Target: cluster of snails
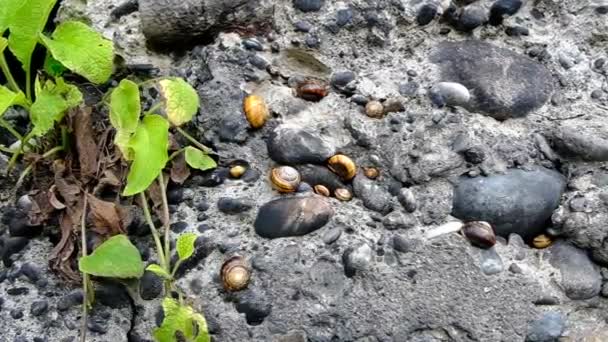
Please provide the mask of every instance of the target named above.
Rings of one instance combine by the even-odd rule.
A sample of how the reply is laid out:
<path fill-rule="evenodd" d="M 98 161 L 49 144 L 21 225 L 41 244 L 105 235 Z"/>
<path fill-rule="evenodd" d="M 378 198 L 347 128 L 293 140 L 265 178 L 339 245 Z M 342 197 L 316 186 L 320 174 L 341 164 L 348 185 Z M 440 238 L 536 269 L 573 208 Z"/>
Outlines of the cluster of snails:
<path fill-rule="evenodd" d="M 490 223 L 482 221 L 471 221 L 463 224 L 461 230 L 462 234 L 475 246 L 486 249 L 490 248 L 496 244 L 496 236 L 493 228 Z M 543 249 L 549 247 L 553 241 L 547 234 L 540 234 L 532 240 L 532 245 L 538 249 Z"/>

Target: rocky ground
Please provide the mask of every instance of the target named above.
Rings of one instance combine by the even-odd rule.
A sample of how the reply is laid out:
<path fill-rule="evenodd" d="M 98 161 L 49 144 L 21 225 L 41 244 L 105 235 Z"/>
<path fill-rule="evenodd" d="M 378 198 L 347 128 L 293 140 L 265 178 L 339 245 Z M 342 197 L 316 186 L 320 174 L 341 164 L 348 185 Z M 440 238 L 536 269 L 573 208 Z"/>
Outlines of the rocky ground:
<path fill-rule="evenodd" d="M 528 0 L 518 10 L 518 1 L 443 1 L 421 0 L 380 0 L 170 1 L 130 0 L 93 1 L 63 0 L 56 19 L 83 18 L 114 41 L 123 70 L 145 76 L 172 75 L 185 77 L 198 91 L 203 106 L 190 130 L 219 154 L 222 167 L 212 172 L 195 174 L 184 186 L 171 187 L 172 231 L 199 233 L 196 256 L 182 269 L 178 285 L 207 320 L 214 341 L 608 341 L 608 71 L 608 2 L 601 0 Z M 82 291 L 64 284 L 47 268 L 47 257 L 56 241 L 46 235 L 24 238 L 15 225 L 26 198 L 5 205 L 1 229 L 0 303 L 1 341 L 76 341 L 80 324 Z M 88 323 L 90 341 L 151 341 L 151 332 L 160 320 L 160 280 L 147 272 L 140 284 L 99 283 L 96 289 L 97 302 Z M 272 188 L 268 176 L 273 167 L 288 164 L 299 169 L 305 181 L 349 189 L 355 196 L 349 201 L 321 197 L 302 184 L 296 194 L 280 194 Z M 441 234 L 437 229 L 455 221 L 490 221 L 499 235 L 497 244 L 488 250 L 476 247 L 458 233 Z M 252 266 L 252 280 L 246 290 L 230 294 L 223 289 L 218 274 L 223 261 L 234 253 L 245 257 Z M 264 97 L 273 115 L 262 129 L 251 130 L 242 109 L 244 96 L 253 93 Z M 352 158 L 359 167 L 357 177 L 345 183 L 326 169 L 326 160 L 339 152 Z M 329 93 L 318 102 L 297 97 L 295 88 L 309 77 L 328 83 Z M 131 236 L 148 261 L 154 260 L 153 243 L 145 231 L 135 226 Z M 234 160 L 247 161 L 248 171 L 239 180 L 229 176 L 228 168 Z M 362 174 L 364 166 L 379 169 L 380 176 L 373 180 Z M 202 21 L 190 18 L 198 6 L 207 6 Z M 547 249 L 536 239 L 542 233 L 553 242 Z M 178 11 L 190 3 L 190 12 Z"/>

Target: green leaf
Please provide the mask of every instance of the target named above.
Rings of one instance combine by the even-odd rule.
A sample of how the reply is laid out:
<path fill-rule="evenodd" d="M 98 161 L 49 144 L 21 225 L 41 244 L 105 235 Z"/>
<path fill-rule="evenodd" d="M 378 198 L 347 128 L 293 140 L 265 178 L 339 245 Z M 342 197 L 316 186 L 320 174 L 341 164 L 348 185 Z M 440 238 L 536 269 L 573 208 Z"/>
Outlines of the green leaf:
<path fill-rule="evenodd" d="M 147 189 L 164 168 L 168 160 L 168 134 L 169 124 L 164 118 L 159 115 L 146 115 L 139 124 L 134 135 L 130 139 L 128 146 L 132 150 L 134 159 L 127 177 L 127 185 L 122 196 L 131 196 L 139 193 Z"/>
<path fill-rule="evenodd" d="M 116 235 L 107 240 L 95 249 L 91 255 L 80 258 L 79 263 L 79 268 L 81 272 L 101 277 L 124 278 L 138 278 L 142 276 L 144 271 L 144 265 L 138 250 L 129 240 L 126 235 Z"/>
<path fill-rule="evenodd" d="M 112 91 L 110 99 L 110 120 L 113 127 L 117 130 L 114 142 L 118 147 L 126 160 L 131 160 L 133 156 L 129 146 L 129 141 L 132 135 L 136 130 L 138 125 L 141 109 L 139 89 L 137 84 L 127 79 L 123 79 L 116 88 Z"/>
<path fill-rule="evenodd" d="M 23 4 L 24 0 L 2 0 L 2 6 L 0 6 L 0 37 L 4 33 L 9 26 L 11 20 L 13 15 L 22 4 Z"/>
<path fill-rule="evenodd" d="M 0 118 L 8 108 L 15 105 L 26 106 L 27 102 L 24 94 L 20 91 L 16 93 L 5 87 L 0 85 Z"/>
<path fill-rule="evenodd" d="M 170 280 L 172 279 L 171 275 L 159 265 L 157 264 L 151 264 L 145 269 L 148 271 L 152 272 L 161 277 L 165 279 Z"/>
<path fill-rule="evenodd" d="M 36 90 L 37 94 L 36 100 L 32 105 L 30 111 L 30 118 L 34 126 L 33 133 L 38 136 L 44 135 L 53 128 L 55 122 L 61 121 L 64 116 L 66 111 L 77 106 L 83 102 L 83 96 L 76 86 L 65 83 L 62 78 L 56 78 L 56 84 L 49 80 L 42 87 L 37 80 Z"/>
<path fill-rule="evenodd" d="M 112 42 L 106 39 L 100 34 L 87 25 L 83 23 L 75 21 L 67 21 L 59 25 L 52 34 L 52 39 L 42 34 L 41 33 L 40 37 L 55 59 L 59 61 L 69 69 L 74 72 L 86 78 L 93 83 L 99 84 L 107 82 L 113 71 L 113 63 L 114 55 Z"/>
<path fill-rule="evenodd" d="M 194 252 L 194 244 L 197 238 L 197 235 L 193 233 L 187 233 L 179 236 L 177 242 L 176 247 L 179 259 L 183 261 L 191 257 Z"/>
<path fill-rule="evenodd" d="M 9 27 L 10 31 L 9 40 L 9 47 L 12 52 L 21 63 L 24 70 L 29 73 L 31 64 L 31 57 L 36 46 L 40 35 L 57 0 L 23 0 L 18 8 L 17 7 L 9 21 Z M 17 0 L 11 0 L 11 3 L 17 3 Z"/>
<path fill-rule="evenodd" d="M 207 170 L 212 169 L 217 167 L 217 163 L 208 155 L 202 151 L 198 149 L 191 146 L 185 147 L 185 157 L 186 161 L 190 167 L 202 170 Z"/>
<path fill-rule="evenodd" d="M 164 319 L 161 326 L 154 330 L 154 336 L 157 342 L 177 342 L 176 332 L 180 331 L 188 341 L 199 342 L 210 342 L 206 320 L 201 314 L 197 313 L 189 306 L 182 306 L 174 299 L 168 297 L 163 300 L 162 306 L 163 306 Z"/>
<path fill-rule="evenodd" d="M 200 100 L 197 93 L 194 88 L 181 78 L 170 78 L 168 79 L 164 79 L 159 82 L 161 91 L 165 105 L 165 110 L 168 118 L 172 125 L 179 126 L 191 120 L 198 110 Z"/>
<path fill-rule="evenodd" d="M 58 61 L 47 51 L 43 67 L 46 73 L 54 77 L 58 77 L 63 75 L 67 69 L 62 63 Z"/>

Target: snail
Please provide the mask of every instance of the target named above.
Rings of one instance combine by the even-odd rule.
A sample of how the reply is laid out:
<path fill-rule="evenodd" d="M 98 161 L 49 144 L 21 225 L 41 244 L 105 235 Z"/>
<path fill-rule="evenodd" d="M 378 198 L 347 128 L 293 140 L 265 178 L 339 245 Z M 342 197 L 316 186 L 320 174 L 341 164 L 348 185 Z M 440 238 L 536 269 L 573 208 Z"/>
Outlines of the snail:
<path fill-rule="evenodd" d="M 491 247 L 496 244 L 496 236 L 494 231 L 492 227 L 488 222 L 480 221 L 473 221 L 469 222 L 466 222 L 462 228 L 463 235 L 469 239 L 473 245 L 486 249 Z"/>
<path fill-rule="evenodd" d="M 255 95 L 248 95 L 244 100 L 243 107 L 245 115 L 251 127 L 255 129 L 260 128 L 265 124 L 269 116 L 269 110 L 267 105 L 265 101 L 261 96 Z"/>
<path fill-rule="evenodd" d="M 297 96 L 305 100 L 316 102 L 322 100 L 328 93 L 328 86 L 323 82 L 319 80 L 307 80 L 297 85 L 296 90 Z"/>
<path fill-rule="evenodd" d="M 332 157 L 328 160 L 328 165 L 329 169 L 339 176 L 344 180 L 348 181 L 355 177 L 357 170 L 355 162 L 350 158 L 341 154 L 339 154 Z"/>
<path fill-rule="evenodd" d="M 350 201 L 352 198 L 352 194 L 348 189 L 344 188 L 338 188 L 340 189 L 336 189 L 334 193 L 335 197 L 341 201 Z"/>
<path fill-rule="evenodd" d="M 314 189 L 317 194 L 327 197 L 330 197 L 331 194 L 329 190 L 326 186 L 319 184 L 314 186 Z"/>
<path fill-rule="evenodd" d="M 283 166 L 275 168 L 271 171 L 270 179 L 273 187 L 278 191 L 284 193 L 295 192 L 297 189 L 301 181 L 300 173 L 294 168 L 289 166 Z"/>
<path fill-rule="evenodd" d="M 541 234 L 533 239 L 533 245 L 535 248 L 542 249 L 549 247 L 552 243 L 552 241 L 550 237 L 544 234 Z"/>
<path fill-rule="evenodd" d="M 367 167 L 363 168 L 364 175 L 368 178 L 374 180 L 372 179 L 376 179 L 379 175 L 379 173 L 380 173 L 378 169 L 374 167 Z"/>
<path fill-rule="evenodd" d="M 244 289 L 247 287 L 251 277 L 250 267 L 244 257 L 238 256 L 233 256 L 226 260 L 221 267 L 221 278 L 224 289 L 228 291 L 239 291 Z"/>
<path fill-rule="evenodd" d="M 237 165 L 232 167 L 231 167 L 229 171 L 231 177 L 235 178 L 239 178 L 246 172 L 247 168 L 241 165 Z"/>
<path fill-rule="evenodd" d="M 365 108 L 366 115 L 369 117 L 374 118 L 382 118 L 384 114 L 384 106 L 378 101 L 372 101 L 368 102 Z"/>

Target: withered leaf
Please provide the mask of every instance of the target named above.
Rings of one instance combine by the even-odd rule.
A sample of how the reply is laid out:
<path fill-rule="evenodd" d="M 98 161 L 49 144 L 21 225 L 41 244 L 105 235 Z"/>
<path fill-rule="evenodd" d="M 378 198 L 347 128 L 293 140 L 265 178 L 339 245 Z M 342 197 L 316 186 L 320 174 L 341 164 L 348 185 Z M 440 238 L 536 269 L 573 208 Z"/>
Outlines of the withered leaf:
<path fill-rule="evenodd" d="M 49 267 L 60 275 L 63 280 L 69 283 L 76 284 L 80 282 L 81 280 L 80 274 L 74 269 L 73 256 L 75 249 L 75 243 L 76 239 L 73 230 L 73 223 L 69 215 L 63 213 L 59 219 L 61 232 L 61 239 L 51 252 L 49 256 Z"/>
<path fill-rule="evenodd" d="M 52 206 L 54 208 L 58 210 L 61 210 L 66 208 L 65 204 L 62 203 L 57 197 L 55 193 L 56 186 L 52 185 L 49 191 L 48 196 L 49 202 Z"/>
<path fill-rule="evenodd" d="M 181 184 L 190 176 L 190 169 L 187 164 L 185 158 L 184 153 L 179 153 L 172 161 L 172 166 L 170 171 L 170 175 L 171 179 L 174 183 Z"/>
<path fill-rule="evenodd" d="M 91 113 L 92 109 L 89 107 L 79 107 L 73 111 L 73 124 L 80 167 L 81 180 L 85 183 L 94 178 L 97 172 L 99 149 L 95 141 L 91 121 Z"/>
<path fill-rule="evenodd" d="M 88 198 L 90 209 L 90 214 L 93 220 L 93 226 L 91 230 L 101 235 L 107 236 L 111 236 L 124 233 L 126 232 L 121 218 L 122 216 L 116 204 L 111 202 L 101 200 L 92 195 L 88 194 Z"/>
<path fill-rule="evenodd" d="M 66 173 L 66 166 L 64 162 L 60 160 L 56 160 L 53 164 L 53 169 L 55 173 L 55 186 L 63 201 L 62 203 L 66 206 L 66 211 L 72 222 L 81 222 L 82 210 L 84 201 L 78 180 L 72 175 Z"/>
<path fill-rule="evenodd" d="M 37 226 L 42 224 L 46 222 L 55 209 L 49 200 L 49 196 L 48 192 L 44 191 L 39 191 L 34 194 L 29 194 L 32 201 L 32 205 L 28 213 L 28 224 L 33 226 Z"/>

